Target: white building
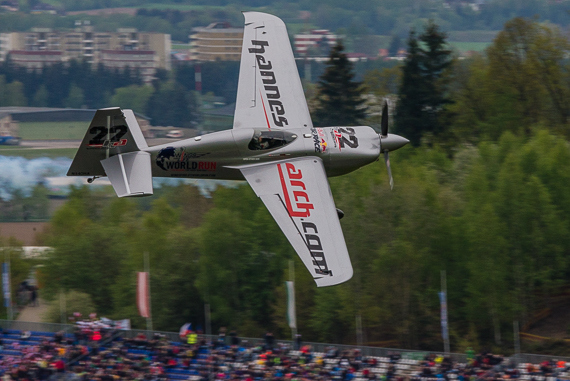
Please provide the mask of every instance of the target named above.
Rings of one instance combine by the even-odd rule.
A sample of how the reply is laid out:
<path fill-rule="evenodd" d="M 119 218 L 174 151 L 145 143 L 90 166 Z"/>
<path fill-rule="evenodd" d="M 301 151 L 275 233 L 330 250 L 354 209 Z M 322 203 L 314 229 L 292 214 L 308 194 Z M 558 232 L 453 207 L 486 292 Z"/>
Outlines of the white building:
<path fill-rule="evenodd" d="M 296 55 L 302 57 L 316 55 L 320 55 L 317 50 L 324 48 L 329 49 L 337 43 L 338 36 L 325 29 L 320 30 L 313 30 L 308 33 L 295 34 L 294 39 L 294 47 Z"/>

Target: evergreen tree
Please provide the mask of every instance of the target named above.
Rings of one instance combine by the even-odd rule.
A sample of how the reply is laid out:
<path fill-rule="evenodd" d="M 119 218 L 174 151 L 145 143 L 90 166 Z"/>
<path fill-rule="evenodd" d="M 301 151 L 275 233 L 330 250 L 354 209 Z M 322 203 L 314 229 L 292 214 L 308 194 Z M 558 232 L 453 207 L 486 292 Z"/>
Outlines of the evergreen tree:
<path fill-rule="evenodd" d="M 195 98 L 191 92 L 185 91 L 183 87 L 177 83 L 170 81 L 159 85 L 158 89 L 152 94 L 148 100 L 147 112 L 148 116 L 152 119 L 155 124 L 165 126 L 192 127 L 194 121 L 198 121 L 197 108 L 197 103 Z"/>
<path fill-rule="evenodd" d="M 4 107 L 8 105 L 8 91 L 7 87 L 6 78 L 4 75 L 0 75 L 0 107 Z"/>
<path fill-rule="evenodd" d="M 362 96 L 362 90 L 361 83 L 354 80 L 353 66 L 346 56 L 343 52 L 344 48 L 341 42 L 338 42 L 331 51 L 325 72 L 321 77 L 318 83 L 317 98 L 317 107 L 314 111 L 313 118 L 314 124 L 320 126 L 343 126 L 358 125 L 362 119 L 366 117 L 366 108 L 364 104 L 365 100 Z"/>
<path fill-rule="evenodd" d="M 69 93 L 67 98 L 64 101 L 64 106 L 70 108 L 81 108 L 84 103 L 84 95 L 83 90 L 74 83 L 72 83 L 70 87 Z"/>
<path fill-rule="evenodd" d="M 442 123 L 437 119 L 443 107 L 450 102 L 446 93 L 446 79 L 445 72 L 452 62 L 450 49 L 446 49 L 446 34 L 440 31 L 438 26 L 434 22 L 430 20 L 426 27 L 424 33 L 419 37 L 425 48 L 423 55 L 423 66 L 426 89 L 427 93 L 425 110 L 428 116 L 429 121 L 433 129 L 434 135 L 440 133 L 443 127 Z"/>
<path fill-rule="evenodd" d="M 433 21 L 429 21 L 420 37 L 416 37 L 415 31 L 411 30 L 408 42 L 408 56 L 403 67 L 403 78 L 399 93 L 399 99 L 396 110 L 396 125 L 399 132 L 410 140 L 413 145 L 419 145 L 422 137 L 425 133 L 431 133 L 436 136 L 441 134 L 445 128 L 442 118 L 444 106 L 450 102 L 447 97 L 446 72 L 452 62 L 451 51 L 446 48 L 446 36 Z"/>
<path fill-rule="evenodd" d="M 388 50 L 389 57 L 393 57 L 397 55 L 399 50 L 401 46 L 401 40 L 399 36 L 398 35 L 394 35 L 391 40 Z"/>
<path fill-rule="evenodd" d="M 399 98 L 396 109 L 396 119 L 395 117 L 397 131 L 407 138 L 413 145 L 418 145 L 423 131 L 427 130 L 425 120 L 422 116 L 422 108 L 425 101 L 425 89 L 422 85 L 423 83 L 422 62 L 422 55 L 418 40 L 415 31 L 411 30 L 408 40 L 408 55 L 402 68 L 402 80 L 399 92 Z"/>
<path fill-rule="evenodd" d="M 38 107 L 47 107 L 48 105 L 49 97 L 49 93 L 44 83 L 38 88 L 33 98 L 33 104 L 31 105 Z"/>
<path fill-rule="evenodd" d="M 8 97 L 8 104 L 6 105 L 13 106 L 21 106 L 26 107 L 28 102 L 24 92 L 24 87 L 23 83 L 18 81 L 14 81 L 6 86 Z"/>

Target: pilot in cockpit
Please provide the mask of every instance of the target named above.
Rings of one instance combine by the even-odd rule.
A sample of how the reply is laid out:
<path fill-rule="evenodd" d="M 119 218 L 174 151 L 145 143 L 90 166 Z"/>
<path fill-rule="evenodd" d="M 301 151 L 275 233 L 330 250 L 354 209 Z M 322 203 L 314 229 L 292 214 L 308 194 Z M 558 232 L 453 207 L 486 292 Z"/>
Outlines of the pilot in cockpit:
<path fill-rule="evenodd" d="M 252 138 L 248 146 L 252 150 L 263 150 L 272 149 L 284 146 L 296 138 L 296 134 L 289 134 L 292 136 L 288 136 L 289 140 L 285 137 L 283 131 L 266 131 L 262 132 L 256 132 Z"/>
<path fill-rule="evenodd" d="M 259 136 L 258 141 L 259 146 L 261 150 L 270 148 L 270 139 L 265 138 L 261 136 Z"/>

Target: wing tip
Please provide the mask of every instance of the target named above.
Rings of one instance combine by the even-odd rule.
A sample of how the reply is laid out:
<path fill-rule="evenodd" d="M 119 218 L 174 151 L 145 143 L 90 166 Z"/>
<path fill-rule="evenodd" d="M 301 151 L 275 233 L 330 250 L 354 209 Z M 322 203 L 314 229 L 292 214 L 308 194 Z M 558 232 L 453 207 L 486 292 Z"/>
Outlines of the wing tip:
<path fill-rule="evenodd" d="M 283 26 L 285 25 L 282 19 L 274 15 L 268 13 L 252 11 L 242 11 L 245 18 L 245 23 L 250 24 L 256 22 L 269 22 L 282 24 Z"/>
<path fill-rule="evenodd" d="M 349 268 L 345 268 L 341 275 L 326 276 L 324 277 L 314 279 L 318 287 L 325 287 L 338 285 L 346 282 L 351 279 L 353 275 L 353 270 L 351 265 Z"/>

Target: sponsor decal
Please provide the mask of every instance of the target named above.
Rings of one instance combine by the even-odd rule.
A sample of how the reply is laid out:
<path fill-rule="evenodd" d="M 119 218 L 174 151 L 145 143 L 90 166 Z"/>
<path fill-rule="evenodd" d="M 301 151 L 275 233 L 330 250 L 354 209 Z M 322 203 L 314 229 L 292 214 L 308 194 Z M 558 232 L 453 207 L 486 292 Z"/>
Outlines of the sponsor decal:
<path fill-rule="evenodd" d="M 321 147 L 321 152 L 324 153 L 326 152 L 327 144 L 325 138 L 325 134 L 323 129 L 321 128 L 316 128 L 317 133 L 320 140 L 319 139 L 319 143 Z"/>
<path fill-rule="evenodd" d="M 217 168 L 217 162 L 209 161 L 196 161 L 196 159 L 206 155 L 208 153 L 198 153 L 186 152 L 185 148 L 166 147 L 166 148 L 161 149 L 157 155 L 156 162 L 157 166 L 166 171 L 204 172 L 215 172 Z"/>
<path fill-rule="evenodd" d="M 312 137 L 313 139 L 315 152 L 320 153 L 322 152 L 322 148 L 321 144 L 320 139 L 317 132 L 315 128 L 311 128 Z"/>
<path fill-rule="evenodd" d="M 123 125 L 116 126 L 112 126 L 109 130 L 106 126 L 94 126 L 89 129 L 89 133 L 91 137 L 88 143 L 88 147 L 93 148 L 112 148 L 121 146 L 125 146 L 127 143 L 127 139 L 122 137 L 128 132 L 127 126 Z"/>
<path fill-rule="evenodd" d="M 333 138 L 334 146 L 339 148 L 339 151 L 346 147 L 352 148 L 356 148 L 359 146 L 358 139 L 355 135 L 355 131 L 354 128 L 346 127 L 332 129 L 330 133 L 332 138 Z"/>
<path fill-rule="evenodd" d="M 283 127 L 289 124 L 285 115 L 285 109 L 281 100 L 279 88 L 275 74 L 272 68 L 272 62 L 264 57 L 265 48 L 269 46 L 268 41 L 258 40 L 251 40 L 252 47 L 248 48 L 248 52 L 255 55 L 257 66 L 262 79 L 263 87 L 271 115 L 275 126 Z M 268 128 L 271 128 L 263 100 L 263 95 L 262 98 L 262 103 L 268 124 Z"/>
<path fill-rule="evenodd" d="M 327 148 L 327 143 L 325 139 L 325 134 L 323 129 L 321 128 L 311 128 L 311 131 L 315 149 L 315 152 L 320 153 L 325 153 Z"/>
<path fill-rule="evenodd" d="M 338 132 L 334 133 L 340 135 L 338 138 L 339 140 L 339 148 L 341 149 L 346 147 L 353 148 L 357 148 L 359 145 L 357 137 L 355 136 L 355 132 L 354 128 L 342 127 L 343 128 L 338 128 Z"/>
<path fill-rule="evenodd" d="M 337 130 L 331 129 L 330 128 L 329 132 L 331 139 L 331 141 L 335 148 L 338 148 L 338 141 L 335 135 L 335 131 Z"/>
<path fill-rule="evenodd" d="M 339 148 L 339 152 L 341 150 L 340 143 L 340 139 L 342 136 L 338 131 L 337 129 L 332 129 L 331 131 L 331 135 L 333 139 L 334 145 Z"/>
<path fill-rule="evenodd" d="M 311 211 L 315 209 L 308 196 L 303 178 L 302 170 L 298 169 L 291 163 L 277 164 L 277 165 L 284 197 L 285 206 L 291 218 L 299 218 L 301 223 L 300 233 L 301 233 L 313 260 L 313 264 L 315 267 L 315 273 L 321 275 L 332 275 L 328 268 L 324 251 L 320 238 L 317 224 L 310 219 L 311 215 Z"/>

